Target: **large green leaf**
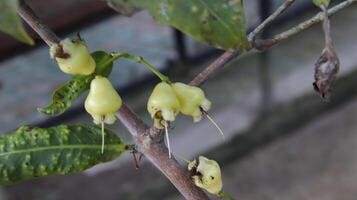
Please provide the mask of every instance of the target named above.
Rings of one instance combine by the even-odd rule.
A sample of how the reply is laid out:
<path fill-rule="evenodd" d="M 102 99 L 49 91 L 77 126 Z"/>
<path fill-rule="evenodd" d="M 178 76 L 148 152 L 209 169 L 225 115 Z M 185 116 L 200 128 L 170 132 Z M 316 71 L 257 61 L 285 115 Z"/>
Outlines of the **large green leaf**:
<path fill-rule="evenodd" d="M 109 54 L 105 52 L 101 51 L 96 51 L 98 52 L 91 53 L 96 63 L 96 70 L 95 74 L 89 75 L 78 75 L 74 76 L 67 82 L 58 88 L 53 94 L 52 103 L 44 108 L 37 109 L 42 113 L 52 116 L 56 116 L 61 114 L 71 107 L 72 103 L 80 96 L 86 91 L 90 88 L 90 82 L 94 79 L 96 74 L 104 76 L 108 76 L 111 72 L 113 65 L 113 57 Z"/>
<path fill-rule="evenodd" d="M 190 35 L 199 41 L 204 41 L 213 46 L 225 49 L 237 49 L 244 50 L 248 48 L 249 44 L 246 36 L 247 26 L 243 6 L 241 0 L 107 0 L 111 7 L 125 15 L 129 15 L 137 9 L 147 9 L 157 22 L 170 25 Z"/>
<path fill-rule="evenodd" d="M 18 0 L 0 0 L 0 31 L 2 31 L 12 36 L 20 41 L 28 44 L 33 45 L 34 43 L 33 39 L 27 34 L 24 28 L 21 20 L 17 13 L 17 11 L 19 4 L 18 5 Z"/>
<path fill-rule="evenodd" d="M 108 130 L 105 130 L 106 134 L 105 139 L 106 143 L 103 155 L 101 152 L 101 129 L 93 125 L 61 125 L 59 126 L 45 129 L 43 128 L 36 128 L 28 126 L 22 126 L 17 130 L 1 136 L 0 139 L 0 184 L 7 184 L 38 177 L 54 175 L 63 175 L 82 171 L 91 167 L 99 163 L 110 161 L 114 159 L 124 152 L 127 146 L 115 134 Z"/>

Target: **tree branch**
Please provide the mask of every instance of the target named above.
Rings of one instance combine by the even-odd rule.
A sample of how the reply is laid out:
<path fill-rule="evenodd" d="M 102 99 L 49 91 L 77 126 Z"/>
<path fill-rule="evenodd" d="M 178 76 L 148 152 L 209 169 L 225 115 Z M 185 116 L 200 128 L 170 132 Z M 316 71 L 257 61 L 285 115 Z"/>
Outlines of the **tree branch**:
<path fill-rule="evenodd" d="M 224 53 L 207 67 L 194 78 L 190 83 L 190 85 L 194 85 L 197 86 L 203 84 L 208 78 L 214 74 L 215 74 L 229 62 L 233 59 L 239 56 L 239 51 L 228 51 Z"/>
<path fill-rule="evenodd" d="M 18 14 L 26 21 L 28 25 L 30 25 L 32 29 L 36 31 L 45 42 L 50 46 L 51 46 L 56 43 L 60 43 L 60 38 L 53 32 L 50 29 L 46 24 L 42 22 L 42 20 L 38 18 L 31 8 L 23 1 L 20 1 L 20 5 L 18 10 Z"/>
<path fill-rule="evenodd" d="M 289 8 L 295 1 L 296 0 L 286 0 L 279 8 L 266 19 L 258 26 L 248 35 L 248 39 L 249 41 L 253 41 L 257 35 L 258 35 L 263 32 L 265 28 L 269 26 L 272 22 Z"/>
<path fill-rule="evenodd" d="M 268 49 L 277 44 L 282 42 L 291 37 L 301 32 L 306 30 L 312 26 L 323 21 L 324 17 L 324 12 L 320 12 L 311 18 L 286 31 L 276 35 L 273 38 L 264 40 L 256 41 L 254 45 L 254 47 L 260 50 L 264 50 Z M 356 2 L 356 0 L 347 0 L 343 2 L 342 2 L 328 10 L 328 15 L 330 16 L 348 7 L 352 4 Z"/>
<path fill-rule="evenodd" d="M 258 41 L 250 41 L 253 43 L 252 47 L 242 54 L 247 54 L 247 52 L 262 51 L 266 50 L 277 44 L 278 44 L 295 35 L 309 28 L 313 25 L 322 21 L 323 19 L 323 13 L 321 12 L 315 16 L 288 30 L 282 33 L 275 36 L 271 39 L 262 40 Z M 210 77 L 214 75 L 228 63 L 232 60 L 242 55 L 237 51 L 228 51 L 224 53 L 208 66 L 193 79 L 190 83 L 192 85 L 200 85 L 210 78 Z M 352 4 L 356 2 L 357 0 L 346 0 L 328 10 L 329 16 L 330 16 L 348 7 Z M 261 27 L 259 25 L 256 30 L 254 30 L 250 37 L 254 38 L 256 33 L 260 32 L 259 30 L 267 26 Z M 288 3 L 286 2 L 279 8 L 285 7 L 284 4 Z M 270 18 L 269 16 L 267 20 Z M 265 24 L 269 24 L 269 22 Z M 273 16 L 275 12 L 274 11 Z"/>
<path fill-rule="evenodd" d="M 240 55 L 241 54 L 237 51 L 227 51 L 207 67 L 193 79 L 190 83 L 190 85 L 200 85 L 204 83 L 209 77 L 216 73 L 229 62 Z M 255 37 L 259 34 L 268 26 L 279 16 L 291 6 L 295 1 L 296 0 L 286 0 L 277 10 L 266 19 L 258 26 L 248 35 L 248 39 L 250 42 L 254 41 Z M 249 51 L 253 49 L 248 49 L 248 51 Z"/>
<path fill-rule="evenodd" d="M 163 134 L 160 130 L 153 128 L 149 128 L 132 110 L 123 103 L 122 108 L 118 111 L 117 116 L 119 119 L 133 136 L 139 149 L 173 184 L 186 199 L 199 200 L 208 200 L 207 195 L 202 190 L 195 186 L 191 178 L 189 171 L 183 167 L 174 159 L 170 159 L 168 155 L 168 151 L 163 141 Z M 60 39 L 38 18 L 30 7 L 23 1 L 21 1 L 18 12 L 21 16 L 40 36 L 49 46 L 55 43 L 59 43 Z"/>

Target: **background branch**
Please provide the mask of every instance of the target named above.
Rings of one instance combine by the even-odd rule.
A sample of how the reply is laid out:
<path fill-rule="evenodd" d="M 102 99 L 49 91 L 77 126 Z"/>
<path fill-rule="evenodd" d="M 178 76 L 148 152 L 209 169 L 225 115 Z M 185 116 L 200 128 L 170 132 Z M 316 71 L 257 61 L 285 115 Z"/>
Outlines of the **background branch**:
<path fill-rule="evenodd" d="M 264 50 L 268 49 L 277 44 L 284 41 L 289 38 L 307 29 L 316 24 L 321 22 L 324 18 L 324 12 L 320 12 L 311 18 L 286 31 L 276 35 L 273 38 L 264 40 L 256 41 L 254 45 L 254 47 L 260 50 Z M 356 2 L 356 0 L 346 0 L 328 10 L 328 15 L 330 16 L 348 7 L 352 4 Z"/>
<path fill-rule="evenodd" d="M 248 35 L 248 39 L 249 41 L 253 41 L 257 35 L 258 35 L 264 31 L 265 28 L 269 26 L 272 22 L 289 8 L 295 1 L 296 0 L 286 0 L 279 8 L 266 19 L 258 26 Z"/>
<path fill-rule="evenodd" d="M 275 36 L 271 39 L 261 40 L 255 41 L 257 40 L 251 40 L 252 46 L 250 49 L 247 49 L 247 52 L 243 53 L 245 56 L 248 52 L 253 53 L 257 51 L 263 51 L 268 49 L 303 31 L 320 22 L 324 20 L 323 12 L 318 13 L 318 14 L 311 18 L 288 30 Z M 210 78 L 210 77 L 214 75 L 228 63 L 232 60 L 242 55 L 237 51 L 228 51 L 224 53 L 209 65 L 193 79 L 190 83 L 192 85 L 200 85 Z M 329 17 L 330 16 L 348 7 L 352 4 L 356 2 L 357 0 L 346 0 L 328 10 Z M 266 26 L 259 26 L 253 30 L 250 37 L 255 38 L 256 34 L 262 31 Z M 267 25 L 271 22 L 265 22 L 266 25 Z M 270 21 L 270 17 L 268 17 L 267 20 Z M 284 5 L 279 8 L 287 6 Z M 287 2 L 283 3 L 287 5 Z M 275 11 L 272 15 L 274 15 Z M 282 10 L 285 11 L 286 9 Z"/>

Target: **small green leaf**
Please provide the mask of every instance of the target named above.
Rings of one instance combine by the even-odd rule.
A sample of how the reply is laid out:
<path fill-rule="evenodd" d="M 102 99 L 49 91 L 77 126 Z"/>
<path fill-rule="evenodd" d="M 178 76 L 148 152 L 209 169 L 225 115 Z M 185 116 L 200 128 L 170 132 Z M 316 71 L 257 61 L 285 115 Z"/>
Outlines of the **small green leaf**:
<path fill-rule="evenodd" d="M 147 9 L 157 22 L 170 25 L 190 35 L 197 40 L 202 42 L 206 42 L 211 45 L 219 48 L 228 49 L 238 49 L 242 51 L 249 47 L 249 43 L 246 36 L 247 26 L 243 6 L 241 0 L 159 0 L 107 0 L 110 6 L 125 15 L 129 15 L 137 9 Z"/>
<path fill-rule="evenodd" d="M 38 177 L 54 175 L 63 175 L 82 171 L 100 163 L 110 161 L 116 158 L 127 149 L 127 145 L 111 131 L 106 130 L 105 141 L 106 141 L 104 153 L 101 153 L 101 129 L 93 125 L 61 125 L 56 127 L 46 128 L 36 128 L 28 126 L 22 126 L 16 131 L 5 134 L 0 137 L 0 184 L 8 184 Z"/>
<path fill-rule="evenodd" d="M 107 77 L 109 76 L 112 70 L 113 66 L 113 61 L 115 60 L 112 55 L 106 52 L 102 51 L 96 51 L 91 54 L 96 63 L 96 65 L 95 74 Z"/>
<path fill-rule="evenodd" d="M 17 11 L 19 5 L 18 0 L 1 0 L 0 3 L 0 31 L 2 31 L 12 36 L 18 40 L 27 44 L 31 45 L 35 44 L 34 43 L 33 39 L 29 36 L 25 30 L 20 17 L 18 16 Z"/>
<path fill-rule="evenodd" d="M 52 103 L 44 108 L 38 108 L 39 112 L 52 116 L 57 116 L 65 112 L 69 108 L 71 107 L 72 103 L 86 91 L 90 88 L 90 82 L 95 78 L 95 74 L 108 77 L 111 72 L 113 65 L 113 60 L 111 55 L 102 51 L 98 51 L 91 54 L 96 62 L 96 70 L 94 74 L 90 75 L 78 75 L 71 77 L 73 78 L 58 88 L 53 94 Z"/>
<path fill-rule="evenodd" d="M 328 7 L 330 3 L 330 0 L 313 0 L 313 3 L 317 6 L 319 7 L 323 5 L 326 7 Z"/>
<path fill-rule="evenodd" d="M 43 108 L 38 108 L 38 111 L 44 114 L 51 116 L 57 116 L 65 112 L 79 96 L 89 89 L 91 80 L 95 79 L 94 78 L 94 75 L 76 75 L 67 82 L 54 91 L 52 98 L 52 103 L 49 105 Z"/>

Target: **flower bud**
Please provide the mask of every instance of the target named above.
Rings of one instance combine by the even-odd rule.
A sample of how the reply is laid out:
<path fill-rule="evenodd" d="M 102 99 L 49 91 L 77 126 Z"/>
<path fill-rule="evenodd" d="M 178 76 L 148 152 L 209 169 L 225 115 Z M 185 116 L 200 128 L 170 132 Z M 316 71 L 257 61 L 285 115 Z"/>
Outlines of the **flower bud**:
<path fill-rule="evenodd" d="M 58 64 L 60 69 L 65 73 L 77 75 L 87 75 L 92 74 L 95 70 L 96 64 L 94 60 L 90 54 L 86 46 L 82 41 L 78 40 L 72 40 L 67 38 L 67 39 L 62 40 L 59 44 L 55 44 L 51 46 L 50 51 L 51 58 L 55 58 Z"/>

